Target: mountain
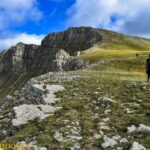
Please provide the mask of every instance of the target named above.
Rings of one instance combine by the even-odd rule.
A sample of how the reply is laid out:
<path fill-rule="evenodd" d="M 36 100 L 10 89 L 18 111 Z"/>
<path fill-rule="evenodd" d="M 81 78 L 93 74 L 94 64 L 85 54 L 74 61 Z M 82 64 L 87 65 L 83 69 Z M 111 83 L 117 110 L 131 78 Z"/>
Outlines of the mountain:
<path fill-rule="evenodd" d="M 54 71 L 55 67 L 54 68 L 51 61 L 55 60 L 56 54 L 60 49 L 64 49 L 68 53 L 75 56 L 78 51 L 84 51 L 91 48 L 95 45 L 97 46 L 98 50 L 101 49 L 107 50 L 108 49 L 115 49 L 122 50 L 126 49 L 137 50 L 150 50 L 150 40 L 142 38 L 123 35 L 118 33 L 106 30 L 99 29 L 95 29 L 90 27 L 72 27 L 65 31 L 56 33 L 52 33 L 46 36 L 42 41 L 41 46 L 33 45 L 28 45 L 23 43 L 19 43 L 15 46 L 13 46 L 7 50 L 2 51 L 0 54 L 0 93 L 1 97 L 5 96 L 8 90 L 9 85 L 17 81 L 14 86 L 17 85 L 16 88 L 20 86 L 22 81 L 27 81 L 30 77 L 46 73 L 50 71 Z M 70 67 L 73 71 L 75 69 Z M 91 59 L 88 56 L 87 59 Z M 94 54 L 91 55 L 94 56 Z"/>
<path fill-rule="evenodd" d="M 60 49 L 64 49 L 68 54 L 72 56 L 77 54 L 78 51 L 84 51 L 88 49 L 88 51 L 93 58 L 95 54 L 98 60 L 100 55 L 94 51 L 94 53 L 91 53 L 94 48 L 95 51 L 95 45 L 98 53 L 101 49 L 106 50 L 120 50 L 124 51 L 128 49 L 133 50 L 137 50 L 144 51 L 150 49 L 150 40 L 142 38 L 129 36 L 106 30 L 101 29 L 97 29 L 89 27 L 72 27 L 65 31 L 56 33 L 52 33 L 46 36 L 42 41 L 41 46 L 33 45 L 28 45 L 23 43 L 19 43 L 15 46 L 13 46 L 7 50 L 2 51 L 0 54 L 0 95 L 6 95 L 7 91 L 11 90 L 7 88 L 14 82 L 19 81 L 14 85 L 21 85 L 21 82 L 24 81 L 26 82 L 30 77 L 35 76 L 46 73 L 50 71 L 54 71 L 56 64 L 54 66 L 52 61 L 56 59 L 56 55 Z M 81 58 L 90 60 L 90 57 L 87 52 L 86 55 Z M 71 70 L 74 70 L 74 67 L 70 67 Z M 60 63 L 57 61 L 57 65 Z"/>
<path fill-rule="evenodd" d="M 150 106 L 149 100 L 150 96 L 150 84 L 145 81 L 145 62 L 150 50 L 150 40 L 138 37 L 127 36 L 116 32 L 88 27 L 74 27 L 62 32 L 52 33 L 46 36 L 42 41 L 41 45 L 31 45 L 20 43 L 0 53 L 0 142 L 4 143 L 23 144 L 35 150 L 72 149 L 94 150 L 105 149 L 122 149 L 126 150 L 143 149 L 150 148 L 149 140 L 150 126 L 149 112 Z"/>
<path fill-rule="evenodd" d="M 22 43 L 18 43 L 17 45 L 10 48 L 0 53 L 0 85 L 1 91 L 0 89 L 1 94 L 0 95 L 7 95 L 5 94 L 7 90 L 11 91 L 8 88 L 12 83 L 19 80 L 19 85 L 21 80 L 22 81 L 29 79 L 29 77 L 34 76 L 45 73 L 50 71 L 54 71 L 51 69 L 55 67 L 52 66 L 52 62 L 55 58 L 57 52 L 61 49 L 63 49 L 70 54 L 73 55 L 78 51 L 82 51 L 90 47 L 102 39 L 102 36 L 98 33 L 96 29 L 90 28 L 86 28 L 83 27 L 79 28 L 70 28 L 66 31 L 57 33 L 52 33 L 47 36 L 43 39 L 41 44 L 40 46 L 34 45 L 29 45 Z M 18 83 L 15 84 L 18 86 Z"/>

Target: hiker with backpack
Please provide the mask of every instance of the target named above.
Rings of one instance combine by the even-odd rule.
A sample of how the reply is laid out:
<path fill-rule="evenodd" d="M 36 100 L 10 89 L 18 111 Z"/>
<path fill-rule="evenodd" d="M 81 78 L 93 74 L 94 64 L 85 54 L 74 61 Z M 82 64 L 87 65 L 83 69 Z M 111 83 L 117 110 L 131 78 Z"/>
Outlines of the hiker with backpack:
<path fill-rule="evenodd" d="M 149 82 L 150 77 L 150 54 L 148 59 L 147 57 L 146 66 L 147 79 Z"/>

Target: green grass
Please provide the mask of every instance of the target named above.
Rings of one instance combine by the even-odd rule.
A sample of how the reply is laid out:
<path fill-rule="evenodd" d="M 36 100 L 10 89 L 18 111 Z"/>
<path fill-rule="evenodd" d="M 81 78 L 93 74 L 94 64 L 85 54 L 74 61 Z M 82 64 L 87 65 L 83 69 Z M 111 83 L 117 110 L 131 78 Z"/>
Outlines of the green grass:
<path fill-rule="evenodd" d="M 111 50 L 115 49 L 120 50 L 128 49 L 129 50 L 136 50 L 145 51 L 150 50 L 150 40 L 148 39 L 132 36 L 125 35 L 114 32 L 107 30 L 100 30 L 102 29 L 98 30 L 98 31 L 103 37 L 103 41 L 99 46 L 99 48 L 107 49 L 111 49 Z"/>
<path fill-rule="evenodd" d="M 92 47 L 82 52 L 81 58 L 92 61 L 96 61 L 102 59 L 110 59 L 114 58 L 115 59 L 122 58 L 135 57 L 137 53 L 141 56 L 148 56 L 150 53 L 150 40 L 138 37 L 129 36 L 106 30 L 104 30 L 98 29 L 100 30 L 96 30 L 103 36 L 103 40 Z"/>
<path fill-rule="evenodd" d="M 95 61 L 101 60 L 114 59 L 132 58 L 134 58 L 132 59 L 136 58 L 136 54 L 138 53 L 140 57 L 148 57 L 148 56 L 150 53 L 150 51 L 143 51 L 129 50 L 123 49 L 125 50 L 110 50 L 102 49 L 95 47 L 94 47 L 90 49 L 83 52 L 82 51 L 81 58 L 87 60 L 94 62 Z"/>
<path fill-rule="evenodd" d="M 145 73 L 146 59 L 147 58 L 142 58 L 138 59 L 130 59 L 120 60 L 122 59 L 118 60 L 114 60 L 104 61 L 105 62 L 100 65 L 97 65 L 94 69 L 101 71 L 108 71 L 113 72 L 111 71 L 115 72 L 114 71 L 118 72 L 117 71 L 123 72 L 127 71 L 125 72 L 135 73 L 133 72 Z"/>

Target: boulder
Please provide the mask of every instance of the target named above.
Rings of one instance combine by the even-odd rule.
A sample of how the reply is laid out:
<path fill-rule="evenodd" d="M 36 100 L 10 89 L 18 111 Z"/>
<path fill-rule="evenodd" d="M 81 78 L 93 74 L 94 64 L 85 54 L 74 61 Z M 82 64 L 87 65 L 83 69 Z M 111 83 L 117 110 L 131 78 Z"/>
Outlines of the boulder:
<path fill-rule="evenodd" d="M 117 145 L 119 143 L 113 139 L 106 136 L 104 136 L 104 143 L 100 146 L 105 149 L 111 147 L 111 148 Z"/>
<path fill-rule="evenodd" d="M 127 143 L 129 141 L 125 138 L 123 138 L 121 139 L 120 140 L 121 145 L 123 143 Z"/>
<path fill-rule="evenodd" d="M 22 104 L 24 105 L 17 106 L 13 108 L 14 113 L 15 117 L 15 118 L 12 119 L 12 125 L 14 126 L 18 126 L 28 123 L 28 121 L 31 121 L 36 119 L 41 120 L 49 116 L 50 114 L 51 113 L 52 113 L 57 110 L 61 108 L 57 107 L 55 107 L 48 105 L 30 105 Z"/>
<path fill-rule="evenodd" d="M 131 147 L 130 150 L 146 150 L 146 148 L 142 145 L 137 142 L 134 142 Z"/>
<path fill-rule="evenodd" d="M 143 124 L 140 124 L 138 128 L 137 127 L 137 132 L 150 132 L 150 126 L 147 126 Z"/>
<path fill-rule="evenodd" d="M 127 133 L 131 133 L 136 131 L 136 126 L 132 125 L 131 127 L 127 127 Z"/>
<path fill-rule="evenodd" d="M 139 127 L 136 128 L 133 124 L 132 126 L 127 128 L 128 132 L 127 130 L 128 133 L 137 132 L 150 132 L 150 126 L 147 126 L 143 124 L 140 124 Z"/>

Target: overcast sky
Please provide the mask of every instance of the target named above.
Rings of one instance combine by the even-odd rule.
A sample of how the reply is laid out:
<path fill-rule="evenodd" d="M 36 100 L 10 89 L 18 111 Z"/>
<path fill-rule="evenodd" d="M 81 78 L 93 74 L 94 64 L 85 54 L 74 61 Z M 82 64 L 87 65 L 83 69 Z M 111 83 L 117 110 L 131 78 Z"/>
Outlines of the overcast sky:
<path fill-rule="evenodd" d="M 51 32 L 55 32 L 64 30 L 71 26 L 89 26 L 101 28 L 108 29 L 131 35 L 140 36 L 150 38 L 150 0 L 0 0 L 0 50 L 7 48 L 19 42 L 40 44 L 43 37 L 47 34 Z"/>

